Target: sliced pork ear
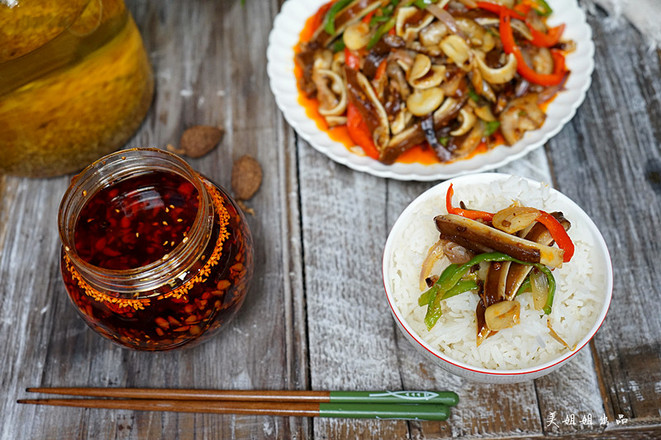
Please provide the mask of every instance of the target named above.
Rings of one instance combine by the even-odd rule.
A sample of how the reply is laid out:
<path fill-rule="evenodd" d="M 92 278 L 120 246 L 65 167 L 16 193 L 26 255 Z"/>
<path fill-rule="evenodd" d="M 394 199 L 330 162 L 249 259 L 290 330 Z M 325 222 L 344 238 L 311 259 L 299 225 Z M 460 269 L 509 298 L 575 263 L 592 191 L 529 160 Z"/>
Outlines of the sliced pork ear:
<path fill-rule="evenodd" d="M 453 241 L 469 249 L 481 252 L 489 250 L 502 252 L 524 262 L 533 263 L 540 263 L 550 267 L 557 267 L 562 266 L 564 250 L 537 243 L 532 241 L 508 234 L 497 229 L 474 220 L 451 214 L 435 216 L 436 229 L 441 233 L 441 238 Z"/>
<path fill-rule="evenodd" d="M 421 122 L 417 122 L 412 126 L 392 137 L 388 145 L 382 152 L 381 161 L 388 164 L 393 163 L 398 156 L 412 147 L 422 143 L 426 140 L 425 132 L 422 127 Z M 446 98 L 438 109 L 433 112 L 433 121 L 434 129 L 438 130 L 456 117 L 468 98 L 468 95 L 454 98 L 450 97 Z M 443 161 L 448 161 L 447 157 L 438 156 Z"/>
<path fill-rule="evenodd" d="M 481 296 L 476 311 L 478 328 L 477 346 L 486 338 L 496 333 L 495 331 L 491 331 L 487 326 L 485 315 L 486 310 L 492 305 L 505 300 L 505 293 L 506 283 L 510 262 L 492 262 L 489 265 L 483 287 L 480 291 Z"/>
<path fill-rule="evenodd" d="M 511 263 L 507 276 L 505 291 L 505 296 L 507 300 L 512 300 L 516 295 L 521 285 L 532 269 L 532 266 L 515 263 Z M 544 245 L 553 245 L 553 240 L 546 227 L 540 223 L 534 223 L 528 230 L 524 230 L 522 236 L 526 239 Z M 570 228 L 571 224 L 560 212 L 551 213 L 567 231 Z"/>
<path fill-rule="evenodd" d="M 505 292 L 506 294 L 506 282 L 511 262 L 493 262 L 489 264 L 486 279 L 484 285 L 484 295 L 486 307 L 506 299 Z"/>
<path fill-rule="evenodd" d="M 480 298 L 476 307 L 476 321 L 477 325 L 476 344 L 478 346 L 488 337 L 492 335 L 498 333 L 487 328 L 485 314 L 487 307 L 485 304 L 483 288 L 478 284 L 479 289 L 478 293 Z"/>
<path fill-rule="evenodd" d="M 310 43 L 305 43 L 301 44 L 301 51 L 295 55 L 295 63 L 302 68 L 302 76 L 297 80 L 298 86 L 308 98 L 316 95 L 316 86 L 312 78 L 313 69 L 316 53 L 324 48 L 317 43 L 312 42 Z"/>

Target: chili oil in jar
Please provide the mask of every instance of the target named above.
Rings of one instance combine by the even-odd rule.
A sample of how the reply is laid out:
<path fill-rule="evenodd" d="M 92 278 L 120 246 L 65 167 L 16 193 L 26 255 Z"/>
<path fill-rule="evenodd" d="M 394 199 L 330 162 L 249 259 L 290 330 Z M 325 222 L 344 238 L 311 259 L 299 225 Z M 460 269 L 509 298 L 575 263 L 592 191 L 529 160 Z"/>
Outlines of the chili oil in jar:
<path fill-rule="evenodd" d="M 215 333 L 235 315 L 243 303 L 253 271 L 253 248 L 251 234 L 242 212 L 224 190 L 194 171 L 179 157 L 159 149 L 133 149 L 110 154 L 91 165 L 74 178 L 61 203 L 58 224 L 62 242 L 61 271 L 68 295 L 85 322 L 95 331 L 121 345 L 140 350 L 168 350 L 196 343 Z"/>

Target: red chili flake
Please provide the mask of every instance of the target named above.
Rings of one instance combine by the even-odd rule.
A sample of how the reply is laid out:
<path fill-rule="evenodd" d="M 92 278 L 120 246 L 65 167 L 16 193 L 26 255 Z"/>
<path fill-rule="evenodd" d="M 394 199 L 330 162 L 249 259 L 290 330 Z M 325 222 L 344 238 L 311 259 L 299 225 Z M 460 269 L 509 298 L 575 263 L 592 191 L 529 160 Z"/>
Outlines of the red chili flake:
<path fill-rule="evenodd" d="M 168 316 L 167 319 L 169 323 L 173 325 L 179 326 L 182 324 L 178 320 L 171 316 Z"/>

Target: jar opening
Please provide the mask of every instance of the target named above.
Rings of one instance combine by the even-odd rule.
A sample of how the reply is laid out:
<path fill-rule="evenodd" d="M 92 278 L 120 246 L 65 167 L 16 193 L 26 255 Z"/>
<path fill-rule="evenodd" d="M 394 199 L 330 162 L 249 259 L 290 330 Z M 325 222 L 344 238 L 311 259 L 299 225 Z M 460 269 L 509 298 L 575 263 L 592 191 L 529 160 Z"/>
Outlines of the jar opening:
<path fill-rule="evenodd" d="M 208 243 L 209 236 L 206 232 L 213 221 L 213 208 L 201 178 L 179 157 L 159 149 L 134 149 L 117 152 L 105 157 L 91 165 L 74 178 L 61 203 L 58 224 L 64 252 L 85 279 L 97 287 L 133 297 L 141 292 L 152 291 L 174 275 L 187 269 L 193 264 L 195 250 Z"/>

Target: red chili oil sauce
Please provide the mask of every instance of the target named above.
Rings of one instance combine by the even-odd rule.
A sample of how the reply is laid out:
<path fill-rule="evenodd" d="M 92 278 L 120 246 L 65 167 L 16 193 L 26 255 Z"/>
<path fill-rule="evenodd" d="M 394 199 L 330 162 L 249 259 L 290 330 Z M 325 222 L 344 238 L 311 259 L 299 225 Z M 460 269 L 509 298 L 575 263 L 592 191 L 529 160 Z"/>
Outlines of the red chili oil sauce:
<path fill-rule="evenodd" d="M 204 184 L 213 200 L 215 216 L 208 243 L 199 250 L 199 257 L 184 275 L 172 274 L 165 284 L 150 291 L 128 296 L 106 291 L 100 291 L 85 281 L 67 255 L 63 251 L 62 274 L 69 296 L 86 323 L 96 331 L 121 345 L 140 350 L 167 350 L 199 341 L 214 333 L 234 316 L 244 301 L 253 270 L 252 238 L 243 214 L 227 194 L 222 189 L 203 179 Z M 136 269 L 167 257 L 168 252 L 182 243 L 193 225 L 201 201 L 195 185 L 175 173 L 154 171 L 123 180 L 92 194 L 82 209 L 76 222 L 74 238 L 76 252 L 86 262 L 107 270 Z"/>
<path fill-rule="evenodd" d="M 194 185 L 177 174 L 160 171 L 155 171 L 124 180 L 115 185 L 103 189 L 92 196 L 80 213 L 75 229 L 75 249 L 79 256 L 88 263 L 105 269 L 120 270 L 138 268 L 161 259 L 184 239 L 195 219 L 199 204 L 199 196 Z"/>

